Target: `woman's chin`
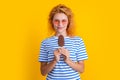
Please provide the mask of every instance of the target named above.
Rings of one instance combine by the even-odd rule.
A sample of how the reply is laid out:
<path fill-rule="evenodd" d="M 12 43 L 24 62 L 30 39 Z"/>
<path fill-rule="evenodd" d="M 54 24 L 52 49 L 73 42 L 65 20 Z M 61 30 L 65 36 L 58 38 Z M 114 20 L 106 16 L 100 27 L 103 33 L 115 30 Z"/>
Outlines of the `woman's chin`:
<path fill-rule="evenodd" d="M 61 33 L 65 32 L 63 31 L 65 30 L 59 30 L 56 32 Z"/>

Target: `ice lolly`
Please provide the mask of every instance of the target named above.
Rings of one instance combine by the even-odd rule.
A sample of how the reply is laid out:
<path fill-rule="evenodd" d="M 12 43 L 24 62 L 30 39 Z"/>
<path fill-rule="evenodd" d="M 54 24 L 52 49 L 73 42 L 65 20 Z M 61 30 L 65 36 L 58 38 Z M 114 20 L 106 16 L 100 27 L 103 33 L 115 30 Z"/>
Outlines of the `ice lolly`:
<path fill-rule="evenodd" d="M 58 40 L 58 45 L 61 47 L 65 46 L 64 45 L 64 39 L 63 35 L 59 35 Z"/>

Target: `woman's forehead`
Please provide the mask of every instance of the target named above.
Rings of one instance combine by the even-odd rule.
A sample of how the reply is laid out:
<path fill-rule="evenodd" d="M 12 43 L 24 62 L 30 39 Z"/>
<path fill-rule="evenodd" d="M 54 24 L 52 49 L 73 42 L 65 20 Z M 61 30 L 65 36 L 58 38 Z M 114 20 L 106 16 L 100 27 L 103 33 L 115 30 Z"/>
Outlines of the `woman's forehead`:
<path fill-rule="evenodd" d="M 63 13 L 56 13 L 53 18 L 54 19 L 60 19 L 60 20 L 64 19 L 68 19 L 67 15 L 66 15 Z"/>

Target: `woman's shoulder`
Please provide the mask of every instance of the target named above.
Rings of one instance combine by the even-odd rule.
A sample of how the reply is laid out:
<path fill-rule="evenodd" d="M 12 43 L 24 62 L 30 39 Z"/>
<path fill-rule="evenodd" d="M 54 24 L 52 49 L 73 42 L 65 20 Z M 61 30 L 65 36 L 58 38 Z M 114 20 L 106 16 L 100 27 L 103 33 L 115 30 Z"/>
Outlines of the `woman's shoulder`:
<path fill-rule="evenodd" d="M 42 43 L 46 43 L 50 42 L 50 41 L 53 37 L 54 36 L 50 36 L 45 38 L 42 40 Z"/>
<path fill-rule="evenodd" d="M 76 45 L 79 44 L 77 45 L 82 44 L 84 43 L 84 42 L 81 36 L 74 36 L 73 41 Z"/>
<path fill-rule="evenodd" d="M 70 38 L 77 40 L 82 40 L 82 37 L 80 36 L 75 36 L 77 35 L 73 36 Z"/>

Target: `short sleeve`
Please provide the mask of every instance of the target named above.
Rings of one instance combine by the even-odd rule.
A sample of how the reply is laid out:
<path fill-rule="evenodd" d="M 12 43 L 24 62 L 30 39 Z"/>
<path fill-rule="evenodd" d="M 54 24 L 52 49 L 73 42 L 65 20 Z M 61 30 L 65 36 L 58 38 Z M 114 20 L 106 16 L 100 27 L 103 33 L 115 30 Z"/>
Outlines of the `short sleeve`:
<path fill-rule="evenodd" d="M 89 58 L 88 57 L 84 43 L 82 39 L 83 38 L 78 38 L 77 41 L 77 47 L 76 50 L 77 48 L 76 52 L 77 60 L 78 61 L 84 60 Z"/>
<path fill-rule="evenodd" d="M 41 62 L 47 62 L 48 60 L 47 47 L 46 42 L 44 41 L 42 41 L 40 49 L 39 60 Z"/>

